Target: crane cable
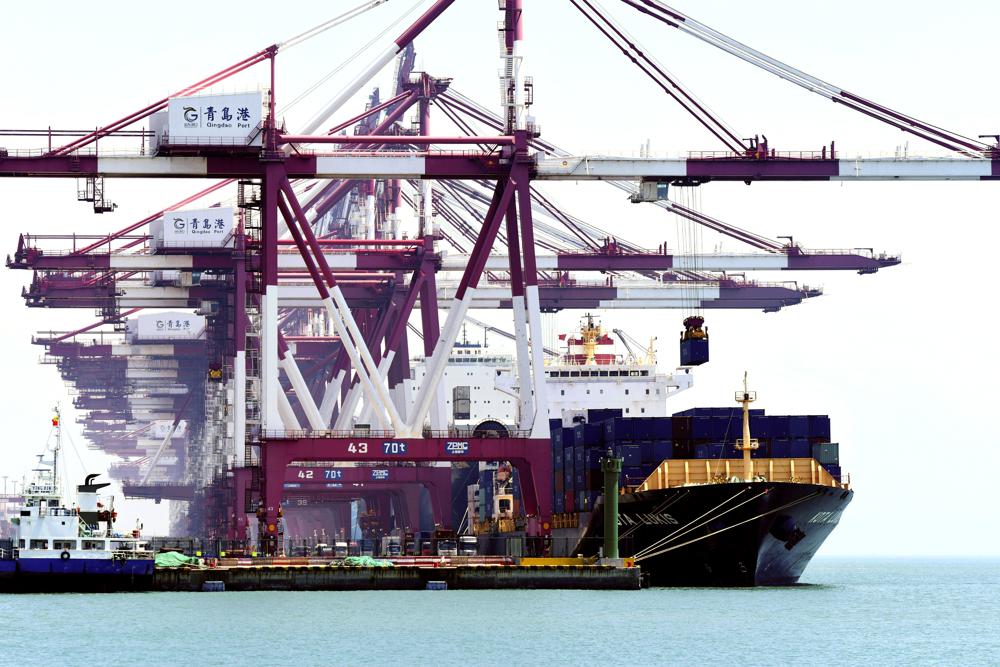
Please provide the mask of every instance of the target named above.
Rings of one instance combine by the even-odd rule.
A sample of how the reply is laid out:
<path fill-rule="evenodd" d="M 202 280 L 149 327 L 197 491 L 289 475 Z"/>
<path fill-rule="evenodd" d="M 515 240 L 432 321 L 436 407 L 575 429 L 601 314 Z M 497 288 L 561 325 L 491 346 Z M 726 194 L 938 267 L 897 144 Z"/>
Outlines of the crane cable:
<path fill-rule="evenodd" d="M 390 0 L 369 0 L 341 14 L 277 44 L 280 50 L 287 50 L 304 42 L 336 26 L 346 22 L 380 5 L 388 2 Z"/>
<path fill-rule="evenodd" d="M 349 65 L 362 54 L 387 35 L 390 31 L 411 14 L 423 3 L 419 0 L 413 6 L 390 24 L 377 35 L 322 77 L 307 88 L 290 102 L 281 108 L 278 113 L 283 114 L 310 95 Z M 389 0 L 382 0 L 374 4 L 370 3 L 368 9 Z M 339 23 L 327 26 L 324 30 L 344 22 L 349 19 L 345 19 Z M 296 45 L 320 32 L 318 32 L 294 44 Z M 354 18 L 357 14 L 348 18 Z"/>

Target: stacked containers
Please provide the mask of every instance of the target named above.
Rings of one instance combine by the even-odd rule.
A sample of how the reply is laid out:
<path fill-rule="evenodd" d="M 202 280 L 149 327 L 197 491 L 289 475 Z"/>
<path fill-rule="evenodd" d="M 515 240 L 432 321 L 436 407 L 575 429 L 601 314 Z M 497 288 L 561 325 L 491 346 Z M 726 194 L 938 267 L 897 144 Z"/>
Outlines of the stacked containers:
<path fill-rule="evenodd" d="M 741 458 L 743 453 L 735 448 L 736 441 L 742 438 L 742 407 L 726 408 L 694 408 L 676 413 L 672 420 L 672 458 Z M 785 458 L 794 457 L 807 458 L 813 456 L 812 447 L 817 444 L 828 443 L 830 439 L 830 418 L 824 415 L 794 416 L 766 416 L 762 409 L 749 410 L 751 437 L 758 441 L 758 449 L 751 452 L 752 458 Z"/>
<path fill-rule="evenodd" d="M 616 410 L 589 410 L 587 423 L 576 424 L 570 428 L 561 428 L 557 420 L 553 420 L 553 446 L 553 466 L 557 478 L 555 489 L 557 511 L 571 512 L 590 511 L 603 488 L 603 476 L 600 471 L 600 460 L 609 448 L 623 460 L 622 484 L 638 485 L 665 459 L 695 458 L 700 459 L 741 458 L 743 453 L 735 447 L 737 440 L 742 438 L 742 407 L 694 408 L 664 418 L 622 418 Z M 751 437 L 758 440 L 759 447 L 750 454 L 755 458 L 814 457 L 814 446 L 829 443 L 830 421 L 826 415 L 796 416 L 767 416 L 762 409 L 750 410 Z M 820 450 L 828 461 L 831 455 L 828 448 Z M 825 464 L 829 468 L 836 466 L 836 461 Z M 554 451 L 561 447 L 561 459 Z"/>
<path fill-rule="evenodd" d="M 553 510 L 556 514 L 565 512 L 565 488 L 564 465 L 564 456 L 563 435 L 561 427 L 556 428 L 550 422 L 551 430 L 552 457 L 553 467 Z"/>

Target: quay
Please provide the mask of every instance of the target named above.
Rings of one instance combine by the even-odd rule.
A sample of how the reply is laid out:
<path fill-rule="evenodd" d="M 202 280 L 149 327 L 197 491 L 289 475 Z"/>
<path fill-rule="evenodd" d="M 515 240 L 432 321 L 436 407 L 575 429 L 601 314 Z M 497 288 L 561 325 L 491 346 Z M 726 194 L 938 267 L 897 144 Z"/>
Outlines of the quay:
<path fill-rule="evenodd" d="M 343 591 L 366 590 L 426 590 L 434 582 L 442 582 L 450 590 L 523 589 L 628 590 L 638 590 L 640 586 L 640 567 L 615 564 L 570 565 L 560 564 L 409 566 L 390 567 L 326 565 L 270 565 L 226 566 L 207 568 L 156 568 L 151 590 L 166 592 L 194 592 L 206 590 L 243 591 L 276 590 L 320 590 Z"/>

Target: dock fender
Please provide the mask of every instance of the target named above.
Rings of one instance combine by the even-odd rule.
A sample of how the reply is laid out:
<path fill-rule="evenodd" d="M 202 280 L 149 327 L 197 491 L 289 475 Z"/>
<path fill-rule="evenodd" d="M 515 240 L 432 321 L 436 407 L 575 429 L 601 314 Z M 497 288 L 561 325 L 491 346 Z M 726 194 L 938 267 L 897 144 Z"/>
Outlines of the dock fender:
<path fill-rule="evenodd" d="M 71 556 L 68 550 L 63 550 L 60 555 L 61 560 L 69 560 Z"/>

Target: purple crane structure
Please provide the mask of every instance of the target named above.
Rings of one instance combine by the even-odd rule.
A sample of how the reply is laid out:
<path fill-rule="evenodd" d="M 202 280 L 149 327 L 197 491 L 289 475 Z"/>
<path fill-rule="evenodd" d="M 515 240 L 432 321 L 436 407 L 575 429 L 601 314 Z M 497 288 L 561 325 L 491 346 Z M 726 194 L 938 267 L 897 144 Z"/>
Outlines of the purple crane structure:
<path fill-rule="evenodd" d="M 851 270 L 867 274 L 899 263 L 899 257 L 862 250 L 816 251 L 768 239 L 656 195 L 656 186 L 693 187 L 714 181 L 923 180 L 991 180 L 1000 178 L 998 149 L 933 126 L 821 81 L 737 42 L 654 0 L 621 1 L 660 24 L 687 33 L 845 106 L 956 152 L 954 158 L 839 160 L 833 143 L 814 152 L 777 152 L 763 139 L 746 140 L 718 119 L 598 6 L 587 0 L 567 0 L 633 63 L 726 147 L 672 159 L 577 155 L 544 141 L 529 110 L 534 83 L 522 73 L 523 8 L 521 0 L 501 2 L 503 104 L 497 114 L 455 91 L 450 80 L 413 72 L 414 42 L 454 1 L 437 0 L 300 129 L 290 133 L 277 118 L 275 59 L 285 48 L 383 2 L 372 2 L 284 43 L 273 45 L 94 132 L 49 131 L 45 150 L 0 150 L 0 176 L 85 179 L 154 178 L 218 179 L 214 184 L 106 236 L 22 234 L 8 267 L 33 271 L 24 294 L 28 306 L 99 309 L 100 321 L 76 331 L 49 333 L 36 339 L 76 393 L 76 406 L 87 413 L 85 434 L 94 445 L 123 458 L 115 473 L 128 478 L 129 496 L 190 501 L 193 532 L 234 540 L 253 538 L 267 554 L 282 550 L 281 521 L 289 496 L 347 502 L 359 496 L 387 506 L 411 528 L 419 522 L 420 487 L 429 490 L 435 523 L 450 523 L 447 465 L 508 460 L 519 470 L 528 535 L 548 535 L 552 514 L 551 463 L 541 313 L 568 308 L 781 308 L 820 293 L 796 283 L 760 283 L 731 273 L 758 270 Z M 452 349 L 471 308 L 510 309 L 517 352 L 519 421 L 505 434 L 474 435 L 449 427 L 440 383 Z M 541 191 L 537 181 L 605 180 L 644 201 L 748 245 L 752 251 L 728 255 L 691 255 L 644 249 L 571 214 Z M 268 63 L 270 80 L 261 122 L 246 142 L 214 142 L 128 129 L 170 109 L 170 105 L 261 63 Z M 231 246 L 154 248 L 149 226 L 168 214 L 234 188 L 237 206 Z M 187 341 L 120 340 L 125 319 L 139 309 L 196 308 L 209 321 L 205 337 Z M 384 100 L 376 89 L 364 111 L 331 126 L 331 119 L 393 59 L 399 62 L 394 90 Z M 427 374 L 412 404 L 402 394 L 409 376 L 407 326 L 418 307 Z M 99 145 L 141 137 L 142 150 L 132 156 L 101 152 Z M 400 238 L 398 210 L 408 204 L 416 212 L 416 238 Z M 431 127 L 432 108 L 460 132 L 456 137 Z M 221 443 L 211 451 L 176 433 L 182 421 L 203 442 Z M 348 490 L 318 481 L 327 473 L 361 487 Z M 43 136 L 40 131 L 1 131 L 0 136 Z M 580 280 L 579 272 L 606 273 L 599 282 Z M 150 431 L 159 420 L 174 425 L 164 433 Z M 417 116 L 409 129 L 402 120 L 409 111 Z M 53 149 L 52 137 L 71 138 Z"/>

